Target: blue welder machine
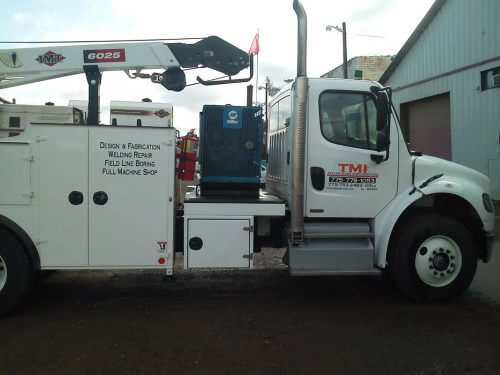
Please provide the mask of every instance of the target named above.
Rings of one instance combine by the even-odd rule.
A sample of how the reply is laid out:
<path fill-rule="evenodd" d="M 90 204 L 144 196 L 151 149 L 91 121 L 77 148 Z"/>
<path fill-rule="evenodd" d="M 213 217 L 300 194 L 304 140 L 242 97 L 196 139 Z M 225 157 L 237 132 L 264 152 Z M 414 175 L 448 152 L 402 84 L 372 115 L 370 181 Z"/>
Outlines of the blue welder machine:
<path fill-rule="evenodd" d="M 240 196 L 258 196 L 260 184 L 260 166 L 263 122 L 262 117 L 262 111 L 260 107 L 254 107 L 211 105 L 205 105 L 200 115 L 200 148 L 199 152 L 200 166 L 200 188 L 202 196 L 219 196 L 223 195 Z"/>

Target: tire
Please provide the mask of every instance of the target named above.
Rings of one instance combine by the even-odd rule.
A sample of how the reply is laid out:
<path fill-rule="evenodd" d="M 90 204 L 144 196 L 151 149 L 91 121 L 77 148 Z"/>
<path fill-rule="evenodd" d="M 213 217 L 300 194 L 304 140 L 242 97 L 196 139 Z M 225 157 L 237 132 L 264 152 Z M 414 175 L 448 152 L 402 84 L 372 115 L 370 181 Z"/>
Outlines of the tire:
<path fill-rule="evenodd" d="M 0 228 L 0 317 L 16 309 L 25 299 L 32 289 L 35 276 L 29 257 L 22 244 L 14 235 L 4 229 Z"/>
<path fill-rule="evenodd" d="M 400 289 L 413 299 L 420 301 L 434 301 L 451 299 L 460 295 L 468 288 L 474 277 L 476 271 L 478 254 L 477 246 L 468 230 L 459 222 L 449 217 L 435 214 L 428 214 L 415 217 L 405 222 L 395 235 L 389 254 L 389 267 L 393 280 Z"/>

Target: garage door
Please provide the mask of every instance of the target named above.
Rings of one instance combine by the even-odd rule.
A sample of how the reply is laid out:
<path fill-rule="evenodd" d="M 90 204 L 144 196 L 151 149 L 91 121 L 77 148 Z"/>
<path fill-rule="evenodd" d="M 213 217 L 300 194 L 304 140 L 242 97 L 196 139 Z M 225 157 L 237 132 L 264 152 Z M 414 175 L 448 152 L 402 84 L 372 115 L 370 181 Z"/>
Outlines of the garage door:
<path fill-rule="evenodd" d="M 411 150 L 419 151 L 425 154 L 451 160 L 451 142 L 450 119 L 450 100 L 449 93 L 430 97 L 421 100 L 405 103 L 401 105 L 401 109 L 402 125 L 406 140 L 409 141 Z"/>

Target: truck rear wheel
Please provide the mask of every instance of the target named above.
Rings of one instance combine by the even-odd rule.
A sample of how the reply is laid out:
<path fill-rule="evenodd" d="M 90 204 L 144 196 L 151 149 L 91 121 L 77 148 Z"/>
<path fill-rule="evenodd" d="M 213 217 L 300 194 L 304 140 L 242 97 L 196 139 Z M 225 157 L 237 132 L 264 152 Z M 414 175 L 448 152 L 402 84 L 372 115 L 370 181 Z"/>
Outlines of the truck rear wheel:
<path fill-rule="evenodd" d="M 415 300 L 443 300 L 452 298 L 462 294 L 468 288 L 474 277 L 477 266 L 477 247 L 467 229 L 459 222 L 449 217 L 435 214 L 418 216 L 406 222 L 396 235 L 389 253 L 389 265 L 393 278 L 398 286 L 407 294 Z"/>
<path fill-rule="evenodd" d="M 8 231 L 0 228 L 0 316 L 10 312 L 20 305 L 31 289 L 34 277 L 34 273 L 28 256 L 20 241 Z"/>

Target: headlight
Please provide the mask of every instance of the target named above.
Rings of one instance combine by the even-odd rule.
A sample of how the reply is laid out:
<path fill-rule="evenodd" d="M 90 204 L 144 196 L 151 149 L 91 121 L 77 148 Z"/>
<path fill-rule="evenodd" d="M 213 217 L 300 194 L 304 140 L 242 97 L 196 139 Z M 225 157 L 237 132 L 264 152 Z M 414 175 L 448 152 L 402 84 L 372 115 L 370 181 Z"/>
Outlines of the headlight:
<path fill-rule="evenodd" d="M 484 193 L 482 196 L 483 202 L 483 204 L 485 208 L 488 212 L 493 213 L 494 211 L 494 207 L 492 202 L 488 194 Z"/>

